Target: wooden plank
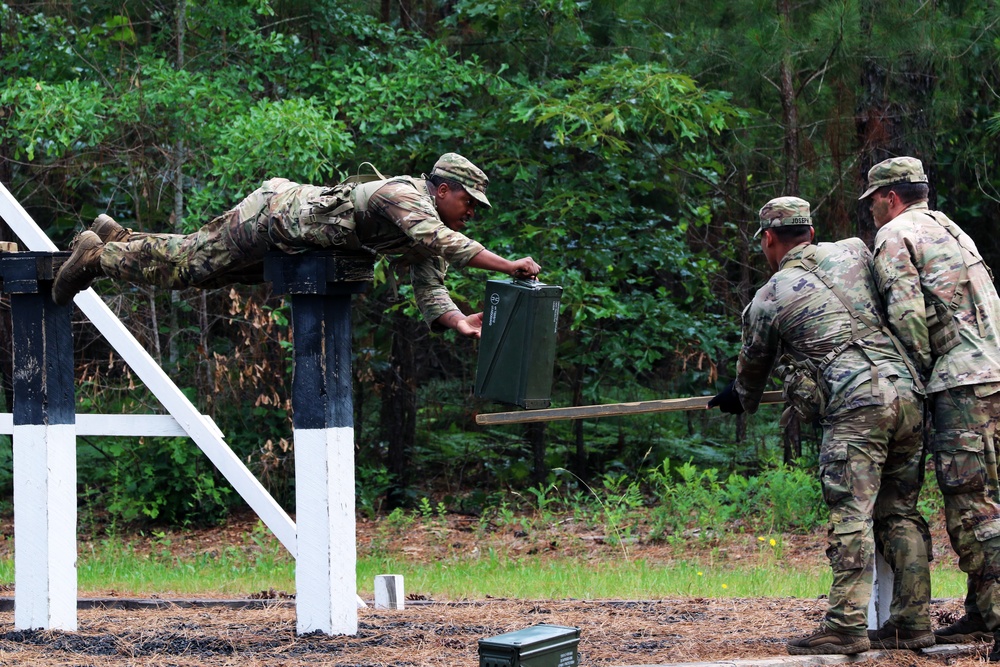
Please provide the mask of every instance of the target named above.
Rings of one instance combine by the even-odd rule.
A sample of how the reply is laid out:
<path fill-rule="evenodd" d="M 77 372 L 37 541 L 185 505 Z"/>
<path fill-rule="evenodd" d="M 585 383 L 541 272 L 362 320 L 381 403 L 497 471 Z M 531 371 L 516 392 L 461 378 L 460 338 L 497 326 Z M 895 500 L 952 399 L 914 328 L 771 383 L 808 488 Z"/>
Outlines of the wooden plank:
<path fill-rule="evenodd" d="M 542 422 L 640 414 L 674 411 L 703 410 L 708 408 L 708 403 L 712 396 L 701 396 L 672 399 L 587 406 L 579 406 L 499 413 L 478 414 L 476 418 L 477 424 L 487 425 Z M 772 391 L 763 393 L 761 404 L 778 403 L 783 401 L 781 391 Z"/>

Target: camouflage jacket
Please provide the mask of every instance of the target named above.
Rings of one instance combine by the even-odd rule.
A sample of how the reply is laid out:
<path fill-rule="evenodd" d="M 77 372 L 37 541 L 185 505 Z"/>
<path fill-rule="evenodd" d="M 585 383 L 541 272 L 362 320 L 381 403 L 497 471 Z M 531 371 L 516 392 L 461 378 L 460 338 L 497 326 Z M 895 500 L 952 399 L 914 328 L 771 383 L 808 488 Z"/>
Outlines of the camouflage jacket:
<path fill-rule="evenodd" d="M 743 339 L 737 367 L 737 391 L 747 412 L 755 412 L 779 352 L 799 359 L 808 359 L 820 367 L 827 399 L 821 417 L 830 417 L 839 412 L 867 405 L 882 405 L 883 398 L 878 386 L 872 387 L 873 377 L 911 377 L 905 363 L 884 330 L 885 320 L 878 306 L 876 286 L 871 270 L 871 253 L 861 239 L 851 238 L 834 243 L 802 244 L 791 249 L 783 258 L 778 270 L 758 292 L 743 313 Z M 854 337 L 852 320 L 857 323 L 838 296 L 815 274 L 802 266 L 803 255 L 813 256 L 819 268 L 857 310 L 857 315 L 879 328 L 860 328 L 861 336 Z M 855 343 L 847 346 L 831 360 L 825 358 L 853 339 Z"/>
<path fill-rule="evenodd" d="M 375 191 L 369 199 L 366 212 L 355 212 L 358 238 L 365 245 L 381 253 L 391 255 L 406 255 L 409 259 L 412 286 L 417 303 L 426 322 L 430 323 L 449 311 L 457 310 L 444 284 L 444 277 L 450 264 L 463 269 L 473 257 L 484 249 L 483 245 L 446 226 L 438 216 L 429 187 L 429 181 L 408 177 L 395 177 Z M 423 248 L 424 252 L 412 252 L 415 247 Z"/>
<path fill-rule="evenodd" d="M 382 254 L 393 256 L 407 256 L 415 299 L 425 321 L 431 323 L 442 315 L 457 308 L 445 287 L 444 280 L 449 264 L 463 268 L 484 246 L 447 227 L 439 217 L 426 180 L 404 176 L 379 181 L 380 185 L 367 200 L 364 211 L 353 210 L 354 231 L 360 243 Z M 325 233 L 311 225 L 299 212 L 310 205 L 324 211 L 336 210 L 337 206 L 351 198 L 354 185 L 340 185 L 332 187 L 292 184 L 291 188 L 277 195 L 270 201 L 268 215 L 275 219 L 270 226 L 270 243 L 286 252 L 301 252 L 318 246 Z M 349 206 L 344 216 L 352 216 Z"/>
<path fill-rule="evenodd" d="M 874 269 L 879 290 L 884 300 L 889 325 L 909 351 L 920 372 L 926 374 L 928 394 L 964 385 L 1000 383 L 1000 303 L 990 270 L 983 261 L 972 239 L 942 213 L 929 210 L 925 201 L 912 205 L 878 230 L 875 241 Z M 951 348 L 945 350 L 932 343 L 942 327 L 952 327 Z"/>

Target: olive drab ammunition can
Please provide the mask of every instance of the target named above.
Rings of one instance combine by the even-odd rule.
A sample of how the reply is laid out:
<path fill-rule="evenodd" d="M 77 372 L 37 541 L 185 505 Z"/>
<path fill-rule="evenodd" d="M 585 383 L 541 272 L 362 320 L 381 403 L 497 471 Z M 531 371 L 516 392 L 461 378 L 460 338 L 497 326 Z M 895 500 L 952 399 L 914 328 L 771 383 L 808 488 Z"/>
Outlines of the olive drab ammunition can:
<path fill-rule="evenodd" d="M 556 336 L 562 287 L 531 281 L 509 279 L 487 281 L 485 304 L 475 386 L 475 396 L 532 409 L 549 407 L 555 352 Z"/>
<path fill-rule="evenodd" d="M 522 630 L 479 640 L 479 667 L 577 667 L 580 663 L 578 649 L 580 634 L 579 628 L 545 624 L 539 624 Z"/>

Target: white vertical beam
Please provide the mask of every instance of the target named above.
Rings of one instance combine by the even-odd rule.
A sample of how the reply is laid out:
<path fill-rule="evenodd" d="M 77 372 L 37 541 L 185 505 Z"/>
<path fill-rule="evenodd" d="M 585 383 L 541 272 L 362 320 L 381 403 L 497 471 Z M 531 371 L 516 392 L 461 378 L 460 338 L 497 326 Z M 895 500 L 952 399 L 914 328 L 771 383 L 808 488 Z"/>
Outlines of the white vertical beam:
<path fill-rule="evenodd" d="M 882 554 L 876 551 L 874 570 L 873 588 L 868 611 L 868 628 L 874 630 L 880 629 L 889 620 L 890 616 L 894 576 L 893 571 Z"/>
<path fill-rule="evenodd" d="M 298 529 L 298 540 L 296 564 L 296 609 L 298 634 L 320 631 L 326 634 L 356 634 L 358 628 L 357 609 L 354 456 L 354 429 L 350 427 L 333 427 L 324 429 L 294 429 L 296 480 L 296 517 Z"/>
<path fill-rule="evenodd" d="M 76 533 L 77 512 L 75 427 L 71 424 L 54 425 L 15 425 L 13 429 L 13 456 L 15 539 L 15 605 L 14 624 L 16 629 L 50 629 L 77 631 L 77 556 Z"/>

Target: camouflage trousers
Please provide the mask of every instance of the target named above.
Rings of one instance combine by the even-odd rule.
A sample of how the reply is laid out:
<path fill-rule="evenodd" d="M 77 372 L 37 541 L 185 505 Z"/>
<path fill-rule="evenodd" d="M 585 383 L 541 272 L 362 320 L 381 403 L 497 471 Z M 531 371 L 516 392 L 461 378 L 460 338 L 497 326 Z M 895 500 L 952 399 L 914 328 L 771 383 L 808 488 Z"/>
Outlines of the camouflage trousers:
<path fill-rule="evenodd" d="M 827 554 L 832 568 L 833 579 L 825 621 L 828 628 L 851 635 L 864 635 L 867 627 L 867 613 L 872 587 L 876 543 L 894 572 L 890 621 L 899 628 L 924 630 L 930 628 L 930 535 L 926 522 L 917 510 L 916 505 L 922 481 L 922 400 L 912 392 L 909 379 L 880 379 L 885 405 L 858 407 L 825 420 L 820 459 L 821 486 L 830 514 Z"/>
<path fill-rule="evenodd" d="M 1000 505 L 998 501 L 996 483 L 996 432 L 1000 414 L 1000 391 L 984 396 L 976 395 L 999 388 L 995 385 L 960 387 L 936 393 L 931 397 L 934 422 L 933 450 L 937 481 L 943 495 L 946 522 L 950 541 L 959 557 L 959 568 L 968 575 L 965 612 L 973 617 L 981 616 L 990 630 L 1000 628 Z"/>
<path fill-rule="evenodd" d="M 236 282 L 259 282 L 262 278 L 262 258 L 267 251 L 274 249 L 294 253 L 356 243 L 352 221 L 353 210 L 348 210 L 342 218 L 332 219 L 322 214 L 337 207 L 349 199 L 350 185 L 332 193 L 330 188 L 298 184 L 284 179 L 270 179 L 234 207 L 191 234 L 137 234 L 127 243 L 107 243 L 101 257 L 101 266 L 106 276 L 163 288 L 213 287 Z M 347 221 L 349 226 L 343 226 L 337 221 Z"/>

